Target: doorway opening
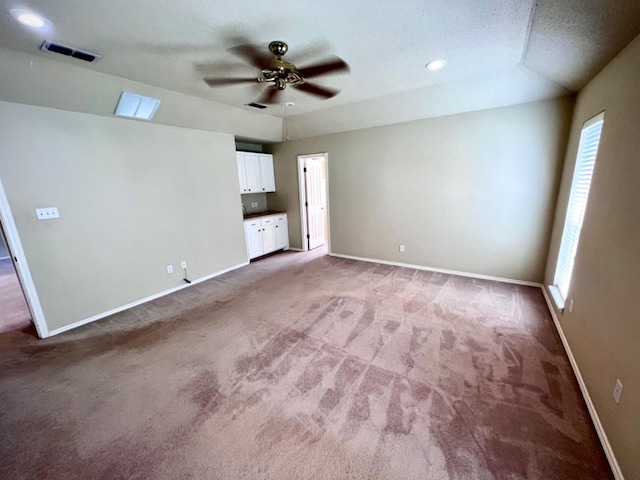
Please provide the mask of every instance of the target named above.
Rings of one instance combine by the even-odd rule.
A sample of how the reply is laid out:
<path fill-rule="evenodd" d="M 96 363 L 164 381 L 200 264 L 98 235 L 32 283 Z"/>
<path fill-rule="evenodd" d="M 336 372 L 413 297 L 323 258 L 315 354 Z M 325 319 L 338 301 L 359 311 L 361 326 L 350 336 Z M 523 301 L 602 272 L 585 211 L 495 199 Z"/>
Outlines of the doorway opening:
<path fill-rule="evenodd" d="M 36 334 L 41 338 L 47 338 L 49 334 L 37 293 L 29 270 L 27 262 L 4 188 L 0 179 L 0 236 L 2 243 L 0 266 L 0 332 L 30 328 L 31 324 L 35 325 Z"/>
<path fill-rule="evenodd" d="M 32 322 L 32 318 L 17 274 L 13 264 L 12 256 L 8 247 L 4 229 L 0 222 L 0 333 L 18 330 L 22 330 L 31 326 Z"/>
<path fill-rule="evenodd" d="M 298 156 L 301 226 L 302 250 L 307 251 L 330 243 L 329 226 L 328 181 L 328 156 L 326 152 L 317 154 L 303 155 Z"/>

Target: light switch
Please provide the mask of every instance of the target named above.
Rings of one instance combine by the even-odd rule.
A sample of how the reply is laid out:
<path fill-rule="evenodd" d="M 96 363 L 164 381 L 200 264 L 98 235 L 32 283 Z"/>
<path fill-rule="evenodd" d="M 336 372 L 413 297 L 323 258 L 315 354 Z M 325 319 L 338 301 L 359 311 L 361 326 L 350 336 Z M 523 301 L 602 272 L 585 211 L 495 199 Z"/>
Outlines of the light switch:
<path fill-rule="evenodd" d="M 48 208 L 42 208 L 36 209 L 37 217 L 40 220 L 45 220 L 59 218 L 59 213 L 56 207 L 50 207 Z"/>

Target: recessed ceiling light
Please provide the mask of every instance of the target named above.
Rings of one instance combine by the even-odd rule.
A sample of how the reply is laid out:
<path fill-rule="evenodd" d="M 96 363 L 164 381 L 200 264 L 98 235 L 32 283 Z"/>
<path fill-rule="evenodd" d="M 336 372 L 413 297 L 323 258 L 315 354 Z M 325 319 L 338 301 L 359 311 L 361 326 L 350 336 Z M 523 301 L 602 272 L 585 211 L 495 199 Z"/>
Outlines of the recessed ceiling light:
<path fill-rule="evenodd" d="M 39 28 L 43 27 L 48 24 L 51 24 L 48 20 L 32 12 L 26 10 L 18 9 L 10 9 L 10 15 L 20 22 L 28 26 Z"/>
<path fill-rule="evenodd" d="M 284 106 L 289 107 L 295 106 L 295 102 L 289 101 L 283 103 Z"/>
<path fill-rule="evenodd" d="M 436 71 L 441 69 L 445 66 L 447 62 L 444 60 L 439 59 L 437 60 L 432 61 L 426 65 L 426 68 L 431 71 Z"/>

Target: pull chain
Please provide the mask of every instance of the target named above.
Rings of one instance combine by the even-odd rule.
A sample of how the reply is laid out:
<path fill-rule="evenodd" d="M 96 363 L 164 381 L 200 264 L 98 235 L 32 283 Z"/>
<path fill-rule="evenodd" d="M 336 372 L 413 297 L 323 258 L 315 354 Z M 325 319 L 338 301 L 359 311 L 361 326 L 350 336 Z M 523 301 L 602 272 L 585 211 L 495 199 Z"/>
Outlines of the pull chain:
<path fill-rule="evenodd" d="M 283 90 L 284 96 L 284 114 L 283 135 L 283 141 L 289 141 L 288 127 L 287 118 L 287 92 L 286 87 L 284 91 Z"/>

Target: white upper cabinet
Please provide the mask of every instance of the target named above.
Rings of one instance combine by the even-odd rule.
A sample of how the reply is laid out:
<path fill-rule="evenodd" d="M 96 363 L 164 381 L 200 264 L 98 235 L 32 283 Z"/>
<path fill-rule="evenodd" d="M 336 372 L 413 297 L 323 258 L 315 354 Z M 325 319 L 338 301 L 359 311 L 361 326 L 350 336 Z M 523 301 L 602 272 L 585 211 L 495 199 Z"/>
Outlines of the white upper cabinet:
<path fill-rule="evenodd" d="M 260 173 L 261 179 L 261 183 L 262 191 L 267 192 L 275 192 L 275 183 L 274 172 L 273 159 L 272 155 L 259 155 Z"/>
<path fill-rule="evenodd" d="M 260 165 L 259 158 L 256 156 L 244 154 L 245 167 L 245 171 L 247 184 L 247 193 L 257 193 L 262 191 L 262 185 L 260 169 Z"/>
<path fill-rule="evenodd" d="M 238 177 L 239 179 L 240 193 L 248 193 L 248 188 L 247 183 L 245 163 L 244 156 L 241 152 L 236 154 L 237 159 Z"/>
<path fill-rule="evenodd" d="M 273 162 L 273 157 L 269 154 L 262 154 L 250 152 L 236 152 L 237 158 L 240 194 L 274 192 L 275 190 L 275 184 Z"/>

